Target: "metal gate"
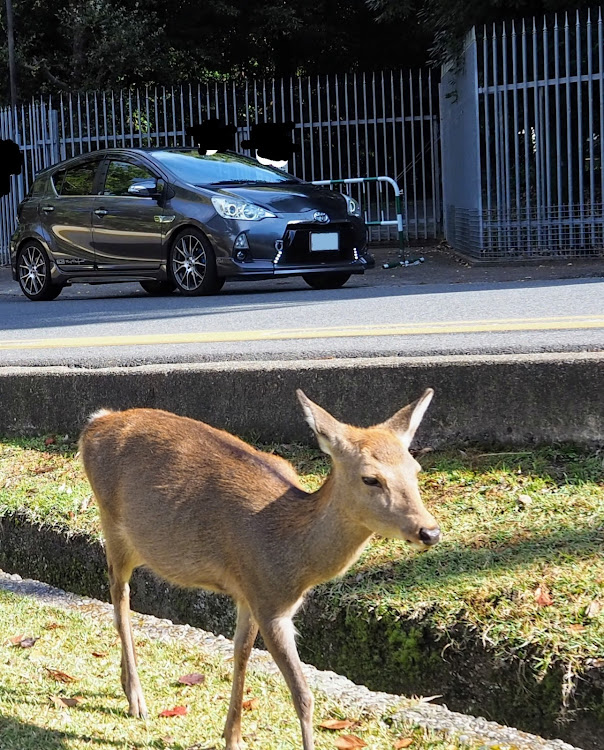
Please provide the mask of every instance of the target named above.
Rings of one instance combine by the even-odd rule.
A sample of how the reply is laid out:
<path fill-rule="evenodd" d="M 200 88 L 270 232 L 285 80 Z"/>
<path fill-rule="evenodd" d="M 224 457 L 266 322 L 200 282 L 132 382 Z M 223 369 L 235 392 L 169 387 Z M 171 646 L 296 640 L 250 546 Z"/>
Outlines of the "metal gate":
<path fill-rule="evenodd" d="M 514 259 L 549 257 L 596 257 L 604 254 L 604 76 L 604 25 L 601 8 L 497 24 L 473 30 L 467 38 L 462 67 L 443 72 L 441 107 L 443 130 L 443 170 L 445 193 L 446 237 L 454 249 L 483 260 Z"/>
<path fill-rule="evenodd" d="M 437 238 L 441 232 L 441 201 L 439 143 L 438 80 L 430 70 L 404 71 L 235 81 L 164 88 L 135 88 L 118 91 L 97 91 L 43 98 L 16 110 L 0 110 L 0 137 L 17 141 L 25 154 L 26 172 L 14 180 L 10 197 L 0 199 L 0 262 L 8 262 L 8 241 L 16 223 L 16 208 L 39 170 L 73 155 L 107 147 L 190 146 L 191 142 L 185 133 L 186 127 L 213 117 L 236 126 L 236 149 L 248 154 L 239 144 L 250 136 L 251 125 L 260 122 L 294 122 L 294 141 L 299 149 L 290 162 L 289 171 L 307 181 L 385 175 L 394 177 L 402 190 L 406 231 L 411 239 Z M 396 220 L 394 198 L 380 182 L 348 188 L 360 201 L 368 221 Z M 396 226 L 373 226 L 370 240 L 396 242 Z"/>

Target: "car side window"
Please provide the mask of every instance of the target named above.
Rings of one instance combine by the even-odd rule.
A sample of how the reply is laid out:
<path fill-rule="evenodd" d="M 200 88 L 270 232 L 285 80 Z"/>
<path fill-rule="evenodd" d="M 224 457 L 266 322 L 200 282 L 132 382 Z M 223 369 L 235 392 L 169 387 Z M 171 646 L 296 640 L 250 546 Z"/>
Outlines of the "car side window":
<path fill-rule="evenodd" d="M 129 196 L 128 189 L 134 183 L 151 180 L 155 182 L 156 178 L 147 168 L 132 163 L 117 161 L 111 161 L 107 171 L 104 187 L 101 194 L 107 196 Z"/>
<path fill-rule="evenodd" d="M 53 182 L 55 189 L 60 196 L 81 196 L 92 195 L 95 175 L 98 165 L 98 161 L 88 162 L 64 170 L 61 170 L 53 175 Z"/>

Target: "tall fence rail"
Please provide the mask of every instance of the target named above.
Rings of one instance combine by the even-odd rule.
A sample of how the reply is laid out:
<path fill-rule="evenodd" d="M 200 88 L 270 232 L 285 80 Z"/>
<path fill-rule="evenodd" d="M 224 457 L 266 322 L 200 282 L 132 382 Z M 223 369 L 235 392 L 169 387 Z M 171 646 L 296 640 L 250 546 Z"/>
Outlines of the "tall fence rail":
<path fill-rule="evenodd" d="M 451 183 L 445 188 L 446 235 L 454 248 L 485 261 L 491 259 L 546 256 L 589 257 L 601 255 L 604 249 L 604 173 L 601 150 L 604 139 L 604 28 L 601 8 L 491 25 L 472 31 L 467 42 L 462 73 L 450 71 L 443 77 L 442 118 L 456 120 L 452 127 L 443 127 L 443 163 L 444 178 Z M 462 137 L 461 128 L 472 134 L 473 146 L 468 142 L 463 178 L 466 196 L 455 196 L 460 187 L 453 167 L 461 167 L 449 153 L 451 142 Z"/>
<path fill-rule="evenodd" d="M 290 161 L 289 171 L 307 181 L 383 175 L 393 176 L 403 191 L 406 232 L 411 239 L 437 238 L 442 233 L 438 95 L 438 77 L 428 70 L 400 71 L 224 82 L 164 88 L 139 88 L 117 91 L 97 91 L 41 98 L 15 109 L 0 109 L 0 136 L 18 142 L 25 156 L 25 172 L 14 179 L 10 196 L 0 199 L 0 262 L 8 262 L 9 238 L 16 226 L 16 208 L 39 171 L 65 158 L 106 147 L 192 146 L 185 128 L 213 117 L 236 126 L 236 149 L 247 154 L 240 142 L 250 137 L 251 126 L 260 122 L 293 122 L 294 141 L 298 149 Z M 379 181 L 349 188 L 362 205 L 367 221 L 396 220 L 396 209 L 392 195 Z M 374 225 L 369 232 L 371 241 L 396 241 L 396 227 Z"/>

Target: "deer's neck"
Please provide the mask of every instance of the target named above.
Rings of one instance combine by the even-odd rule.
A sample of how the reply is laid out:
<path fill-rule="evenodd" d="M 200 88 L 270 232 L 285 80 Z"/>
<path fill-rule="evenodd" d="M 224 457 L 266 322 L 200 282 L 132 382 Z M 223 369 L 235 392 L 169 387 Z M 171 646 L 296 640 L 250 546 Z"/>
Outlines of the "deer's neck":
<path fill-rule="evenodd" d="M 348 492 L 346 484 L 340 481 L 336 473 L 332 472 L 322 487 L 315 493 L 309 496 L 308 501 L 313 507 L 301 532 L 298 544 L 303 563 L 300 567 L 303 588 L 308 588 L 341 574 L 356 561 L 373 532 L 351 516 Z"/>

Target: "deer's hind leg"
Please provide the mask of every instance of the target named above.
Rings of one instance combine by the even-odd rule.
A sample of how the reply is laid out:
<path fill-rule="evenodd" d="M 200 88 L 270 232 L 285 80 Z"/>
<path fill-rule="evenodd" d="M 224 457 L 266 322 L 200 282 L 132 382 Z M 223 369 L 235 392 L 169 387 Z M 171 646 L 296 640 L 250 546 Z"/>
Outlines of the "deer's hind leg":
<path fill-rule="evenodd" d="M 137 669 L 137 663 L 130 614 L 130 594 L 129 581 L 133 570 L 139 563 L 133 553 L 128 550 L 128 545 L 108 534 L 105 529 L 106 543 L 106 553 L 108 565 L 111 598 L 114 608 L 114 623 L 119 635 L 121 643 L 121 683 L 129 704 L 129 713 L 135 717 L 146 718 L 148 713 Z"/>

